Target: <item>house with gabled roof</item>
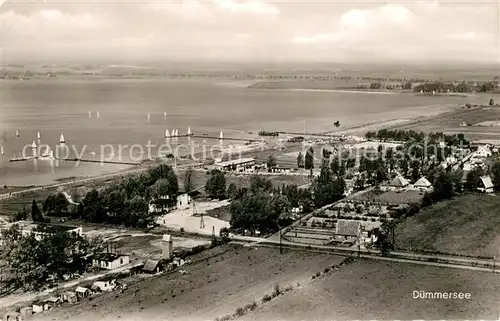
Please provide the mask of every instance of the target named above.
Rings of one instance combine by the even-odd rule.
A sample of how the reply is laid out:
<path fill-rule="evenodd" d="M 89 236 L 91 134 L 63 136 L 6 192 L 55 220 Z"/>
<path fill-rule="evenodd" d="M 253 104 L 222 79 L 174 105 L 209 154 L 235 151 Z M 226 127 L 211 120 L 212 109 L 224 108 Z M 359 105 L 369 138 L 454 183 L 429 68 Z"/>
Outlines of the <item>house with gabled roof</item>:
<path fill-rule="evenodd" d="M 479 185 L 477 189 L 478 189 L 478 191 L 486 193 L 493 193 L 494 191 L 494 186 L 493 184 L 490 176 L 481 176 L 480 179 Z"/>

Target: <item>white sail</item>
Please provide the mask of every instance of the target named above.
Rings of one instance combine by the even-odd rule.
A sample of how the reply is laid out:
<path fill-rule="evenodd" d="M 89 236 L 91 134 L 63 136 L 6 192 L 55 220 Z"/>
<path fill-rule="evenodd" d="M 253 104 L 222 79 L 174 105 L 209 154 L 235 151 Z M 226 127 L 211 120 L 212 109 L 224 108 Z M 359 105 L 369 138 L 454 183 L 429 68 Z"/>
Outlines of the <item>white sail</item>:
<path fill-rule="evenodd" d="M 151 116 L 150 112 L 149 114 L 148 112 L 148 120 L 150 120 Z"/>
<path fill-rule="evenodd" d="M 34 140 L 31 145 L 32 148 L 37 148 L 36 142 Z"/>
<path fill-rule="evenodd" d="M 41 139 L 41 135 L 39 131 L 37 134 L 37 139 L 41 140 L 39 139 Z"/>
<path fill-rule="evenodd" d="M 176 136 L 179 136 L 179 131 L 180 130 L 176 129 Z"/>
<path fill-rule="evenodd" d="M 219 139 L 223 139 L 224 138 L 223 135 L 223 131 L 221 130 L 219 137 Z"/>
<path fill-rule="evenodd" d="M 64 137 L 63 134 L 61 134 L 59 142 L 61 143 L 65 143 L 66 142 Z"/>
<path fill-rule="evenodd" d="M 90 119 L 92 114 L 90 110 L 88 113 L 88 114 L 89 117 Z"/>
<path fill-rule="evenodd" d="M 19 137 L 19 132 L 20 131 L 16 130 L 16 137 Z"/>
<path fill-rule="evenodd" d="M 165 134 L 166 139 L 167 138 L 170 137 L 170 134 L 168 129 L 166 129 Z"/>
<path fill-rule="evenodd" d="M 191 135 L 192 133 L 191 134 L 191 129 L 189 126 L 188 129 L 187 135 Z"/>
<path fill-rule="evenodd" d="M 0 146 L 0 155 L 4 155 L 4 150 L 3 146 Z"/>
<path fill-rule="evenodd" d="M 99 117 L 100 119 L 100 114 L 98 110 L 96 113 L 98 119 Z"/>
<path fill-rule="evenodd" d="M 164 115 L 164 119 L 165 118 L 167 117 L 167 113 L 165 111 L 163 115 Z"/>

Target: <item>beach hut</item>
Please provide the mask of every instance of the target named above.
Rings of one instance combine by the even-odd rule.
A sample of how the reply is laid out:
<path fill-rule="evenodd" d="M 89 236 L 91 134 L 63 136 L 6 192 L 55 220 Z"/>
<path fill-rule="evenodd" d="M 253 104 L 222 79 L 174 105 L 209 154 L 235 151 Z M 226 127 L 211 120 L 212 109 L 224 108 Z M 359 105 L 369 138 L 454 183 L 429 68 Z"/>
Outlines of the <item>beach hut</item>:
<path fill-rule="evenodd" d="M 15 311 L 8 311 L 10 312 L 6 312 L 4 316 L 4 320 L 9 321 L 18 321 L 22 320 L 20 313 Z"/>
<path fill-rule="evenodd" d="M 33 313 L 39 313 L 49 309 L 49 304 L 46 302 L 42 302 L 38 301 L 33 303 L 32 308 Z"/>
<path fill-rule="evenodd" d="M 151 260 L 151 259 L 146 261 L 144 267 L 143 265 L 142 271 L 146 273 L 150 273 L 151 274 L 160 272 L 162 267 L 159 260 Z"/>
<path fill-rule="evenodd" d="M 83 298 L 87 297 L 91 295 L 91 293 L 90 289 L 83 287 L 77 287 L 75 291 L 75 292 L 79 298 Z"/>
<path fill-rule="evenodd" d="M 20 314 L 22 319 L 24 320 L 32 316 L 33 312 L 33 310 L 32 306 L 28 306 L 30 307 L 22 307 L 20 310 Z"/>
<path fill-rule="evenodd" d="M 485 193 L 493 193 L 494 189 L 494 185 L 493 184 L 490 176 L 482 176 L 481 178 L 480 176 L 480 181 L 479 185 L 478 190 Z"/>
<path fill-rule="evenodd" d="M 71 291 L 68 291 L 62 294 L 62 300 L 65 302 L 72 303 L 76 303 L 78 300 L 77 294 L 76 293 Z"/>

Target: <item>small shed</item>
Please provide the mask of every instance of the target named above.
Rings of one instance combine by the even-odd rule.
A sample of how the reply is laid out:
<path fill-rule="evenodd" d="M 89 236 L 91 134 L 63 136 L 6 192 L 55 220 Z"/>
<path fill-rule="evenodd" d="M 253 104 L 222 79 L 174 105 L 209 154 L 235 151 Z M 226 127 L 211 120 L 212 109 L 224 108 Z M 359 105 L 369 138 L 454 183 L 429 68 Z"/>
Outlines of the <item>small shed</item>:
<path fill-rule="evenodd" d="M 62 294 L 62 300 L 69 303 L 76 303 L 78 300 L 77 294 L 75 292 L 71 291 L 68 291 Z"/>
<path fill-rule="evenodd" d="M 148 273 L 156 273 L 160 272 L 162 268 L 159 260 L 152 260 L 150 259 L 146 261 L 142 269 L 143 272 Z"/>
<path fill-rule="evenodd" d="M 26 319 L 32 316 L 33 312 L 33 307 L 31 306 L 27 307 L 22 307 L 20 310 L 20 312 L 21 318 Z"/>
<path fill-rule="evenodd" d="M 10 311 L 5 313 L 4 318 L 5 321 L 18 321 L 22 320 L 21 314 L 18 312 L 14 311 Z"/>
<path fill-rule="evenodd" d="M 33 313 L 39 313 L 45 311 L 49 309 L 49 304 L 46 302 L 34 302 L 32 306 L 32 309 Z"/>
<path fill-rule="evenodd" d="M 114 280 L 110 281 L 97 281 L 92 285 L 91 289 L 95 291 L 101 292 L 112 291 L 115 287 L 116 285 Z"/>
<path fill-rule="evenodd" d="M 480 179 L 478 190 L 485 193 L 493 193 L 494 189 L 494 185 L 493 184 L 490 176 L 481 176 Z"/>
<path fill-rule="evenodd" d="M 77 297 L 82 298 L 87 297 L 91 295 L 91 293 L 90 289 L 83 287 L 77 287 L 75 291 Z"/>

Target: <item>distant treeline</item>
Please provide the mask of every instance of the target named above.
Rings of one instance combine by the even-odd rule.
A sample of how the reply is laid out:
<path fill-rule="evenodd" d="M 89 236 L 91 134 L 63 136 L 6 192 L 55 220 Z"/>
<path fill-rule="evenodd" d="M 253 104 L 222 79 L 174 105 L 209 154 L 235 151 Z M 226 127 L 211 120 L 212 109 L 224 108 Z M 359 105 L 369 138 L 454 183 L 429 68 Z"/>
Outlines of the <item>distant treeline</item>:
<path fill-rule="evenodd" d="M 275 137 L 279 136 L 279 132 L 272 132 L 263 130 L 258 133 L 259 136 L 271 136 Z"/>
<path fill-rule="evenodd" d="M 493 90 L 497 88 L 498 81 L 490 81 L 488 82 L 482 82 L 466 83 L 464 82 L 456 84 L 457 83 L 433 82 L 427 82 L 416 86 L 412 89 L 416 92 L 460 92 L 465 93 L 474 91 L 479 92 L 485 92 Z"/>
<path fill-rule="evenodd" d="M 465 139 L 464 134 L 460 133 L 459 134 L 447 135 L 441 132 L 431 133 L 426 134 L 422 132 L 417 132 L 413 130 L 396 130 L 383 129 L 376 131 L 370 131 L 365 134 L 366 139 L 378 139 L 382 141 L 401 141 L 406 142 L 413 141 L 417 143 L 422 142 L 427 139 L 428 144 L 432 144 L 438 142 L 444 142 L 448 146 L 456 146 L 460 144 L 460 141 L 464 145 L 468 145 L 469 141 Z"/>

